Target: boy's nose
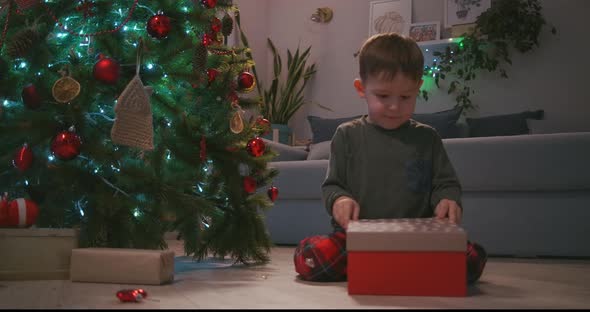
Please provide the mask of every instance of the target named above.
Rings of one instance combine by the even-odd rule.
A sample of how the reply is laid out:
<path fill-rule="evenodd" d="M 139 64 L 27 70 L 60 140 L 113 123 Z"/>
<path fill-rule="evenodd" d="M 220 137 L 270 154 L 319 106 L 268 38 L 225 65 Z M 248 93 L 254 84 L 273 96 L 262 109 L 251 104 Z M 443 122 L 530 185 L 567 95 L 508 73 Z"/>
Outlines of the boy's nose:
<path fill-rule="evenodd" d="M 387 106 L 389 110 L 393 110 L 394 111 L 399 109 L 399 101 L 395 100 L 393 100 L 389 102 Z"/>

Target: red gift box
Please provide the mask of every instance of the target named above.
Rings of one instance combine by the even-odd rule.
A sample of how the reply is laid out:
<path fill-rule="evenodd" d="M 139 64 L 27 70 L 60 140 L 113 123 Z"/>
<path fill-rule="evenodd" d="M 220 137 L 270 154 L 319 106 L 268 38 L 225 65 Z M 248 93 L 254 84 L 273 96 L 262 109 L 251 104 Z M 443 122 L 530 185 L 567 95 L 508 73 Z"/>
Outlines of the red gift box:
<path fill-rule="evenodd" d="M 465 230 L 447 220 L 429 219 L 384 219 L 351 221 L 347 230 L 348 274 L 348 294 L 353 295 L 390 295 L 413 296 L 467 296 L 466 267 L 466 254 L 467 236 Z"/>

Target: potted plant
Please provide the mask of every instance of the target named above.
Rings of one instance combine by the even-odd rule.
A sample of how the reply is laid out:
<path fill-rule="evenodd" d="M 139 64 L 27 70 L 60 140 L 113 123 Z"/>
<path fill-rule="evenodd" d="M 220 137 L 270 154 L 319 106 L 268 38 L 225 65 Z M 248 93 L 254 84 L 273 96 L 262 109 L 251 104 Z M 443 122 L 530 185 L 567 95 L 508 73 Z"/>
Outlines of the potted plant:
<path fill-rule="evenodd" d="M 287 144 L 291 133 L 288 123 L 293 116 L 301 107 L 307 103 L 303 94 L 308 81 L 313 77 L 316 72 L 315 64 L 307 65 L 309 54 L 311 46 L 301 53 L 299 46 L 294 54 L 289 50 L 287 50 L 288 59 L 287 64 L 287 71 L 285 80 L 281 81 L 283 65 L 282 59 L 271 39 L 267 39 L 268 45 L 273 54 L 273 76 L 269 89 L 264 89 L 261 83 L 257 80 L 258 91 L 262 98 L 259 106 L 261 115 L 265 117 L 271 123 L 272 129 L 279 129 L 279 142 Z M 273 138 L 271 133 L 269 138 Z"/>

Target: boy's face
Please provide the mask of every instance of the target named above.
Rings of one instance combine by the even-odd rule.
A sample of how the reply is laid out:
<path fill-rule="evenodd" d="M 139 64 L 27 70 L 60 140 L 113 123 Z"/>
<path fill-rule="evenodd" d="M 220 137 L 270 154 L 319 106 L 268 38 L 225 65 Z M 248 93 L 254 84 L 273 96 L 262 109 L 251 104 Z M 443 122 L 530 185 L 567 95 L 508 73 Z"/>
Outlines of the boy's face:
<path fill-rule="evenodd" d="M 383 79 L 378 76 L 369 76 L 365 82 L 358 79 L 353 83 L 359 95 L 367 100 L 369 122 L 377 125 L 385 129 L 396 129 L 410 119 L 415 109 L 416 99 L 423 81 L 418 82 L 409 78 L 402 73 L 398 73 L 392 80 Z"/>

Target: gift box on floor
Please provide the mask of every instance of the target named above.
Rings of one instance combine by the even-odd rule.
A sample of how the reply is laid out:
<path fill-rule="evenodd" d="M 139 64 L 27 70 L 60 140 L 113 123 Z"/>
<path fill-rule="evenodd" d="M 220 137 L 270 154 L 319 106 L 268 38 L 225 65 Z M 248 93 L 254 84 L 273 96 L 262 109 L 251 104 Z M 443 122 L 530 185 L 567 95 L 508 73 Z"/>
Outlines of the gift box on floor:
<path fill-rule="evenodd" d="M 31 228 L 0 228 L 0 280 L 41 280 L 68 279 L 69 275 L 71 250 L 78 247 L 78 239 L 79 235 L 77 230 L 73 229 Z"/>
<path fill-rule="evenodd" d="M 157 285 L 163 284 L 174 281 L 174 252 L 170 250 L 156 250 L 136 249 L 114 248 L 77 248 L 72 251 L 70 270 L 70 280 L 77 282 L 90 282 L 132 284 Z"/>
<path fill-rule="evenodd" d="M 429 219 L 383 219 L 350 221 L 347 232 L 348 274 L 348 292 L 352 295 L 392 295 L 415 296 L 466 296 L 467 289 L 466 280 L 466 249 L 467 239 L 466 232 L 459 226 L 445 220 Z"/>

